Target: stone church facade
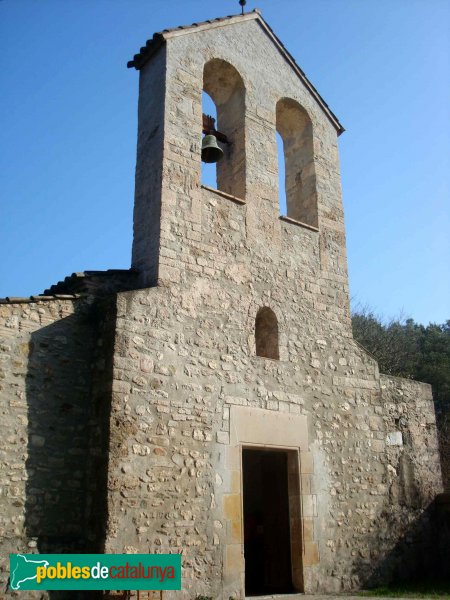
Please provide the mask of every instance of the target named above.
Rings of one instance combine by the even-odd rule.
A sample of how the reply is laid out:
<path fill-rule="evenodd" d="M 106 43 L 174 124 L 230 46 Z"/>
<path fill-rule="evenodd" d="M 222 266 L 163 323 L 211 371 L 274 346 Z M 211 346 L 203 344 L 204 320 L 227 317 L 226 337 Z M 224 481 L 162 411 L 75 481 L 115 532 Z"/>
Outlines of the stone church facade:
<path fill-rule="evenodd" d="M 41 295 L 27 299 L 7 298 L 0 305 L 1 494 L 0 530 L 4 579 L 8 576 L 7 552 L 182 553 L 184 597 L 242 598 L 247 594 L 349 590 L 439 568 L 440 554 L 431 508 L 442 487 L 433 401 L 429 385 L 381 375 L 375 360 L 352 339 L 344 226 L 337 142 L 342 126 L 258 11 L 157 33 L 128 64 L 140 73 L 133 263 L 131 270 L 75 273 Z M 218 128 L 228 136 L 224 159 L 217 164 L 217 190 L 201 185 L 202 89 L 210 95 L 218 109 Z M 288 216 L 280 217 L 276 130 L 284 141 Z"/>

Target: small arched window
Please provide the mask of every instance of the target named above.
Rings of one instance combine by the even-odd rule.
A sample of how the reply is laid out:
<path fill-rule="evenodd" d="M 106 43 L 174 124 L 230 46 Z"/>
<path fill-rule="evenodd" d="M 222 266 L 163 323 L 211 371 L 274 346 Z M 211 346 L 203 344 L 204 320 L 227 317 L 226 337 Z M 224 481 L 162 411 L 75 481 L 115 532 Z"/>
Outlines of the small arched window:
<path fill-rule="evenodd" d="M 203 75 L 203 110 L 217 115 L 209 115 L 216 117 L 215 129 L 225 135 L 229 143 L 218 143 L 224 152 L 224 156 L 216 165 L 216 183 L 217 189 L 243 199 L 245 198 L 245 179 L 246 175 L 245 146 L 245 88 L 242 78 L 234 66 L 221 59 L 213 59 L 205 64 Z M 209 175 L 209 179 L 203 178 L 209 169 L 205 168 L 202 182 L 210 185 L 213 176 Z"/>
<path fill-rule="evenodd" d="M 264 307 L 258 310 L 255 322 L 255 331 L 256 353 L 257 356 L 279 360 L 279 339 L 278 322 L 274 311 L 268 307 Z"/>
<path fill-rule="evenodd" d="M 282 141 L 282 145 L 278 137 L 277 142 L 279 161 L 279 172 L 281 176 L 284 172 L 284 191 L 280 180 L 280 205 L 281 213 L 291 218 L 309 225 L 318 227 L 318 219 L 316 181 L 314 159 L 313 136 L 312 123 L 306 111 L 302 106 L 292 99 L 284 98 L 277 103 L 276 110 L 276 130 Z"/>

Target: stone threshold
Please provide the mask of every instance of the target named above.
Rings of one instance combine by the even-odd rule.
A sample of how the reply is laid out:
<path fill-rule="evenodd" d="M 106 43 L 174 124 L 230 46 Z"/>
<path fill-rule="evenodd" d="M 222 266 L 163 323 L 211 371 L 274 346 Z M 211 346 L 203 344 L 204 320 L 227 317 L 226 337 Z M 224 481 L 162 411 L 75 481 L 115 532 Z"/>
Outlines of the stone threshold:
<path fill-rule="evenodd" d="M 354 595 L 355 593 L 349 593 L 321 594 L 307 594 L 295 592 L 290 594 L 280 594 L 260 596 L 249 596 L 245 597 L 245 600 L 333 600 L 337 599 L 344 600 L 361 600 L 361 595 Z M 393 596 L 384 596 L 382 597 L 378 597 L 378 600 L 393 600 Z M 394 600 L 409 600 L 406 598 L 397 598 Z"/>
<path fill-rule="evenodd" d="M 246 596 L 244 600 L 333 600 L 337 599 L 344 600 L 361 600 L 361 596 L 354 595 L 354 593 L 345 593 L 325 594 L 321 593 L 317 594 L 309 594 L 295 592 L 291 593 L 259 596 Z M 377 600 L 391 600 L 390 596 L 380 597 Z M 408 600 L 404 598 L 398 598 L 395 600 Z"/>

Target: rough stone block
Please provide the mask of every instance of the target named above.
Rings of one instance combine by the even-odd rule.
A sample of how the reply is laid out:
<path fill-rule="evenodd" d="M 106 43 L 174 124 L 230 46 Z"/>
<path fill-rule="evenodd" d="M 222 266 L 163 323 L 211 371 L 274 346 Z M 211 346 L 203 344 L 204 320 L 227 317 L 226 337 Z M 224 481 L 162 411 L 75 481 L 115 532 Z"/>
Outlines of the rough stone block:
<path fill-rule="evenodd" d="M 398 431 L 394 431 L 392 432 L 388 432 L 386 436 L 386 444 L 389 446 L 402 446 L 403 444 L 403 439 L 402 432 Z"/>

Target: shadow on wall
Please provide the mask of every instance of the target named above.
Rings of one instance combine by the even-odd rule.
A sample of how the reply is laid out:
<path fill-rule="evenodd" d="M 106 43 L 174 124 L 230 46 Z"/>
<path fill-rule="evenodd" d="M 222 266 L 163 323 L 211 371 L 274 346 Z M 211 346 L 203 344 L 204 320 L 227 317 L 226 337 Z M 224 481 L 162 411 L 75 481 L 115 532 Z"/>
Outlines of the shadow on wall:
<path fill-rule="evenodd" d="M 450 580 L 450 574 L 448 570 L 450 546 L 450 495 L 443 504 L 443 497 L 449 495 L 439 494 L 436 499 L 423 509 L 419 507 L 420 497 L 415 498 L 416 507 L 404 504 L 387 506 L 377 521 L 377 532 L 367 537 L 367 555 L 359 558 L 354 564 L 353 573 L 357 587 L 368 589 L 391 584 L 415 583 L 427 580 L 434 581 Z M 398 542 L 393 546 L 388 542 L 393 536 L 393 532 L 397 532 Z M 411 519 L 412 508 L 416 508 L 416 517 Z"/>
<path fill-rule="evenodd" d="M 436 421 L 436 425 L 438 434 L 439 448 L 444 490 L 450 495 L 450 394 L 448 397 L 433 390 L 433 398 L 435 407 Z"/>
<path fill-rule="evenodd" d="M 27 478 L 25 508 L 25 533 L 40 553 L 94 553 L 103 551 L 106 522 L 106 486 L 111 388 L 112 352 L 115 316 L 115 301 L 104 301 L 100 304 L 77 303 L 75 313 L 37 331 L 31 335 L 26 383 L 26 392 L 28 416 Z M 70 592 L 49 592 L 51 599 L 77 598 L 77 594 Z"/>

